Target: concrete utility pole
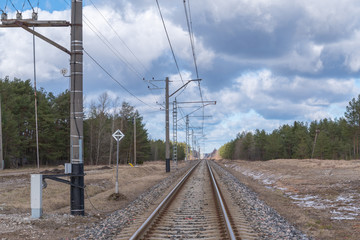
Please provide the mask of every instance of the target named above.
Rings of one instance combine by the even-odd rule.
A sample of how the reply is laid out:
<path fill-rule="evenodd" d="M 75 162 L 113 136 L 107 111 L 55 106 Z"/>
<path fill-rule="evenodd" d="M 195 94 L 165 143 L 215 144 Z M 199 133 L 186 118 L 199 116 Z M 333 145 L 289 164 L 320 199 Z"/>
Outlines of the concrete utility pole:
<path fill-rule="evenodd" d="M 1 93 L 0 95 L 0 163 L 1 167 L 0 165 L 0 170 L 3 170 L 4 168 L 3 152 L 2 143 L 2 115 L 1 100 Z"/>
<path fill-rule="evenodd" d="M 320 131 L 318 128 L 315 133 L 317 133 L 315 135 L 313 147 L 311 158 L 312 160 L 313 158 L 314 152 L 316 144 L 318 133 L 319 135 Z"/>
<path fill-rule="evenodd" d="M 133 119 L 134 123 L 134 164 L 135 166 L 137 161 L 136 160 L 136 134 L 137 136 L 136 131 L 136 117 L 135 115 Z"/>
<path fill-rule="evenodd" d="M 36 62 L 35 39 L 35 35 L 33 35 L 33 57 L 34 65 L 33 63 L 34 71 L 34 98 L 35 98 L 34 102 L 35 110 L 35 128 L 36 128 L 35 132 L 36 136 L 36 149 L 37 155 L 36 153 L 37 161 L 37 166 L 38 170 L 40 168 L 39 151 L 39 146 L 38 127 L 38 120 L 37 101 L 37 96 L 36 77 Z M 33 29 L 34 31 L 34 28 Z"/>
<path fill-rule="evenodd" d="M 166 132 L 165 136 L 166 140 L 165 145 L 165 150 L 166 168 L 166 172 L 170 172 L 170 145 L 169 122 L 169 79 L 170 78 L 166 77 L 165 82 L 165 118 Z"/>
<path fill-rule="evenodd" d="M 186 150 L 185 161 L 190 160 L 188 159 L 189 149 L 189 115 L 186 115 Z"/>
<path fill-rule="evenodd" d="M 1 23 L 0 27 L 5 28 L 9 28 L 20 27 L 34 35 L 56 47 L 66 53 L 70 55 L 71 82 L 70 93 L 70 157 L 72 170 L 70 177 L 70 183 L 71 187 L 70 191 L 71 197 L 71 215 L 84 215 L 84 175 L 83 152 L 83 63 L 82 18 L 82 0 L 72 0 L 71 11 L 71 24 L 67 21 L 41 21 L 37 20 L 37 15 L 34 11 L 31 19 L 22 19 L 21 14 L 18 15 L 16 19 L 7 19 L 7 15 L 3 12 L 1 19 Z M 29 27 L 67 27 L 71 25 L 71 51 L 48 38 L 32 29 Z"/>
<path fill-rule="evenodd" d="M 72 0 L 71 13 L 71 53 L 70 66 L 71 70 L 70 109 L 70 133 L 71 155 L 72 174 L 71 181 L 71 214 L 76 215 L 84 215 L 84 173 L 83 150 L 83 37 L 82 14 L 82 0 Z"/>

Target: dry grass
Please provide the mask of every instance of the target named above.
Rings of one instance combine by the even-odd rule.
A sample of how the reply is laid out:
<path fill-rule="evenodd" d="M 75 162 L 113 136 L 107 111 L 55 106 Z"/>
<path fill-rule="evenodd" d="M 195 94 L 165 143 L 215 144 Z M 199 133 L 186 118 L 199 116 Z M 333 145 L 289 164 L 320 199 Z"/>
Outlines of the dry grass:
<path fill-rule="evenodd" d="M 47 186 L 43 191 L 43 209 L 44 215 L 43 219 L 29 222 L 28 218 L 31 211 L 30 206 L 30 175 L 33 173 L 38 173 L 46 170 L 51 171 L 55 169 L 65 169 L 61 166 L 50 168 L 42 168 L 39 170 L 32 168 L 17 170 L 6 170 L 0 172 L 0 235 L 8 239 L 56 239 L 69 237 L 70 238 L 75 236 L 83 231 L 85 226 L 102 218 L 108 213 L 123 207 L 129 202 L 133 200 L 143 192 L 169 175 L 165 171 L 165 162 L 149 162 L 137 167 L 125 166 L 119 166 L 119 191 L 121 195 L 119 199 L 109 198 L 115 190 L 116 167 L 98 166 L 85 166 L 85 183 L 86 187 L 85 194 L 85 206 L 86 218 L 73 217 L 69 215 L 70 211 L 70 186 L 62 183 L 47 179 Z M 19 221 L 23 223 L 17 227 Z M 55 214 L 56 218 L 51 217 Z"/>
<path fill-rule="evenodd" d="M 355 240 L 359 239 L 360 233 L 360 191 L 359 187 L 360 179 L 360 161 L 303 159 L 281 159 L 263 162 L 257 161 L 250 162 L 237 160 L 235 161 L 228 161 L 224 160 L 218 161 L 221 163 L 243 182 L 259 194 L 259 197 L 269 205 L 276 209 L 279 213 L 306 233 L 316 239 L 350 239 Z"/>

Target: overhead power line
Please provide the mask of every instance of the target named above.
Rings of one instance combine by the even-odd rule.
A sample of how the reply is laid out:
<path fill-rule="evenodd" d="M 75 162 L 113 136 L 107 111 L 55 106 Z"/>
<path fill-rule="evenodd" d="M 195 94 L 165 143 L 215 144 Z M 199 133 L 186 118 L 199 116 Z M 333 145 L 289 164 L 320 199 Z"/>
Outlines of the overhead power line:
<path fill-rule="evenodd" d="M 33 11 L 34 13 L 35 11 L 30 1 L 28 0 L 27 0 L 29 4 Z"/>
<path fill-rule="evenodd" d="M 16 11 L 17 12 L 19 13 L 18 9 L 16 8 L 12 1 L 13 0 L 10 0 L 10 2 L 13 7 Z"/>
<path fill-rule="evenodd" d="M 136 75 L 141 79 L 143 78 L 140 72 L 135 69 L 126 59 L 125 57 L 121 55 L 119 51 L 114 47 L 112 43 L 108 40 L 106 38 L 91 22 L 84 14 L 83 16 L 85 21 L 84 22 L 89 28 L 90 30 L 94 32 L 97 36 L 109 49 L 116 57 L 120 60 Z"/>
<path fill-rule="evenodd" d="M 135 67 L 131 65 L 129 61 L 127 61 L 125 57 L 122 55 L 120 53 L 106 38 L 103 34 L 101 34 L 99 30 L 96 29 L 96 28 L 84 14 L 84 18 L 95 28 L 95 30 L 93 29 L 87 24 L 90 29 L 96 34 L 101 41 L 103 41 L 99 35 L 100 34 L 102 37 L 107 43 L 103 42 L 128 68 L 136 74 L 139 78 L 144 79 L 141 75 L 141 74 Z M 145 71 L 146 72 L 150 72 L 135 54 L 129 47 L 110 23 L 105 17 L 99 9 L 92 0 L 89 0 L 92 4 L 94 7 L 102 17 L 107 24 L 112 30 L 118 38 L 133 56 L 136 60 L 142 67 Z M 96 31 L 100 33 L 98 34 L 96 32 Z M 154 99 L 156 103 L 156 99 L 154 98 Z M 149 89 L 149 84 L 148 87 Z"/>
<path fill-rule="evenodd" d="M 193 59 L 196 73 L 197 78 L 199 78 L 198 67 L 197 68 L 196 56 L 195 52 L 194 39 L 192 29 L 190 22 L 189 16 L 186 4 L 186 0 L 183 1 L 184 5 L 184 8 L 186 19 L 189 35 L 191 48 L 192 50 Z M 189 6 L 190 8 L 190 5 Z M 190 12 L 190 9 L 189 10 Z"/>
<path fill-rule="evenodd" d="M 100 32 L 91 21 L 87 18 L 85 14 L 83 14 L 84 22 L 85 24 L 99 39 L 120 61 L 140 79 L 144 79 L 139 71 L 121 54 L 114 46 L 105 36 L 105 35 Z M 114 28 L 111 25 L 100 11 L 95 5 L 92 1 L 91 1 L 94 6 L 98 12 L 102 15 L 104 19 L 107 23 L 112 29 L 123 43 L 139 62 L 144 68 L 146 72 L 147 70 L 145 67 L 141 62 L 126 44 L 121 38 Z M 67 0 L 63 0 L 69 7 L 70 5 Z"/>
<path fill-rule="evenodd" d="M 85 15 L 86 14 L 83 14 L 85 26 L 86 24 L 93 33 L 106 45 L 112 53 L 124 63 L 129 69 L 130 70 L 141 79 L 143 79 L 142 74 L 126 60 L 126 58 L 120 54 L 120 53 L 113 45 L 95 26 Z M 64 0 L 65 3 L 69 6 L 70 6 L 69 2 L 66 0 Z M 94 6 L 104 18 L 106 20 L 105 18 L 93 3 Z M 123 42 L 126 46 L 125 42 Z M 131 51 L 130 48 L 129 51 Z"/>
<path fill-rule="evenodd" d="M 136 75 L 141 79 L 143 79 L 143 78 L 139 72 L 127 61 L 125 57 L 122 56 L 119 52 L 106 38 L 91 22 L 83 13 L 84 21 L 85 25 L 87 25 L 91 31 L 95 32 L 94 33 L 113 54 L 118 58 Z M 153 109 L 158 109 L 154 107 L 143 101 L 134 94 L 129 90 L 114 77 L 93 57 L 84 49 L 85 54 L 87 54 L 94 62 L 96 64 L 113 80 L 122 88 L 132 96 L 142 103 L 149 107 Z M 69 6 L 70 6 L 69 1 L 65 0 L 63 1 Z M 101 12 L 97 9 L 95 5 L 94 6 L 100 13 L 102 16 Z M 131 51 L 130 48 L 129 51 Z"/>
<path fill-rule="evenodd" d="M 83 50 L 88 57 L 97 65 L 113 80 L 122 88 L 132 96 L 138 100 L 140 102 L 151 108 L 156 109 L 158 109 L 150 105 L 142 100 L 129 90 L 114 77 L 93 57 L 84 49 Z"/>
<path fill-rule="evenodd" d="M 128 46 L 125 42 L 120 36 L 118 33 L 113 27 L 110 23 L 101 12 L 97 7 L 92 0 L 89 0 L 92 4 L 94 7 L 99 13 L 107 24 L 112 30 L 123 44 L 134 57 L 138 62 L 144 69 L 146 72 L 150 72 L 149 71 L 145 66 L 140 60 Z"/>
<path fill-rule="evenodd" d="M 159 12 L 163 25 L 167 38 L 169 44 L 173 57 L 174 60 L 176 65 L 177 70 L 183 84 L 184 84 L 184 82 L 179 68 L 177 60 L 175 56 L 175 55 L 171 42 L 166 26 L 164 20 L 161 10 L 158 0 L 156 0 L 157 5 Z"/>
<path fill-rule="evenodd" d="M 196 74 L 197 78 L 199 78 L 199 75 L 197 63 L 195 50 L 194 37 L 192 26 L 191 13 L 190 4 L 190 0 L 188 0 L 188 8 L 186 5 L 186 0 L 183 0 L 184 8 L 186 19 L 189 35 L 190 43 L 192 51 L 193 58 Z M 201 88 L 200 82 L 198 82 L 198 85 L 200 97 L 202 102 L 203 102 L 203 96 Z M 202 130 L 204 126 L 204 117 L 202 120 Z M 204 116 L 204 109 L 203 107 L 202 115 Z M 204 108 L 204 103 L 203 106 Z"/>

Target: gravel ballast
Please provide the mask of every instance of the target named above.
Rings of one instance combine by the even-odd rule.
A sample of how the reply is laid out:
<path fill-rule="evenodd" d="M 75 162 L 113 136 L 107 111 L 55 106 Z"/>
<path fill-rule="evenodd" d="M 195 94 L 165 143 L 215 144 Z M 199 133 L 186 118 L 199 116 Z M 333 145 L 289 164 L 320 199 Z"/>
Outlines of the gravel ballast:
<path fill-rule="evenodd" d="M 172 170 L 171 175 L 166 178 L 159 183 L 149 189 L 133 201 L 129 203 L 126 207 L 112 213 L 99 223 L 94 224 L 86 229 L 84 234 L 80 235 L 77 239 L 81 240 L 92 239 L 113 239 L 122 229 L 133 221 L 135 217 L 140 215 L 154 202 L 174 183 L 193 165 L 189 164 L 185 167 L 177 170 Z"/>
<path fill-rule="evenodd" d="M 282 217 L 272 208 L 267 205 L 258 198 L 257 194 L 252 191 L 229 172 L 216 163 L 211 160 L 211 164 L 214 168 L 224 184 L 230 192 L 231 196 L 240 207 L 251 227 L 258 233 L 259 239 L 298 239 L 300 240 L 311 239 L 293 226 Z M 76 239 L 112 239 L 122 231 L 125 227 L 133 222 L 136 217 L 144 213 L 147 208 L 163 195 L 163 193 L 183 175 L 190 167 L 190 165 L 173 173 L 161 182 L 142 194 L 136 199 L 130 203 L 124 208 L 114 212 L 109 215 L 102 221 L 87 228 L 83 234 Z"/>
<path fill-rule="evenodd" d="M 230 192 L 232 197 L 239 206 L 243 209 L 243 213 L 252 227 L 259 235 L 260 239 L 297 239 L 302 240 L 311 239 L 297 229 L 282 217 L 272 208 L 267 205 L 258 198 L 257 194 L 252 191 L 229 172 L 225 170 L 215 162 L 212 161 L 212 165 L 220 176 L 222 181 L 226 186 Z"/>

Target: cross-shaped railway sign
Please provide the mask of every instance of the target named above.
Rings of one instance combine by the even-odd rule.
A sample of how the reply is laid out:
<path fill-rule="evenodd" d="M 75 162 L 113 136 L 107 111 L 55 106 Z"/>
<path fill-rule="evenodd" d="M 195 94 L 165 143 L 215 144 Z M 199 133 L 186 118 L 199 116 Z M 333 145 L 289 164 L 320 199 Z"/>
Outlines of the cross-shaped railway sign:
<path fill-rule="evenodd" d="M 119 129 L 112 134 L 112 135 L 117 142 L 118 142 L 125 136 Z"/>

